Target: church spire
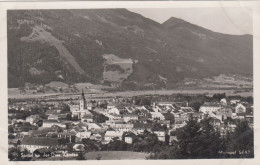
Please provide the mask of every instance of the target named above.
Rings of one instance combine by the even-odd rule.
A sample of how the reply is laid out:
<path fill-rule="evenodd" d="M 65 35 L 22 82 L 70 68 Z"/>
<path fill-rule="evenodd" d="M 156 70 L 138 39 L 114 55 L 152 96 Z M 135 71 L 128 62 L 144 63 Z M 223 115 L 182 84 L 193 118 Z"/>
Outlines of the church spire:
<path fill-rule="evenodd" d="M 82 90 L 82 94 L 80 95 L 82 95 L 80 103 L 80 110 L 84 110 L 86 103 L 86 102 L 83 89 Z"/>
<path fill-rule="evenodd" d="M 82 98 L 84 98 L 84 93 L 82 88 Z"/>

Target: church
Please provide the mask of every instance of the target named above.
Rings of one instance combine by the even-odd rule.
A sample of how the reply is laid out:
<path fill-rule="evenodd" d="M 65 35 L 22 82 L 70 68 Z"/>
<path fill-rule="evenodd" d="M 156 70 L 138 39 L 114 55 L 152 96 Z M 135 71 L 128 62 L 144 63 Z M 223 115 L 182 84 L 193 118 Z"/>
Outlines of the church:
<path fill-rule="evenodd" d="M 92 113 L 87 109 L 86 108 L 86 102 L 83 90 L 82 92 L 80 102 L 81 103 L 77 104 L 72 103 L 68 106 L 70 106 L 70 110 L 72 114 L 72 117 L 77 117 L 79 119 L 83 118 L 85 116 L 92 116 Z"/>

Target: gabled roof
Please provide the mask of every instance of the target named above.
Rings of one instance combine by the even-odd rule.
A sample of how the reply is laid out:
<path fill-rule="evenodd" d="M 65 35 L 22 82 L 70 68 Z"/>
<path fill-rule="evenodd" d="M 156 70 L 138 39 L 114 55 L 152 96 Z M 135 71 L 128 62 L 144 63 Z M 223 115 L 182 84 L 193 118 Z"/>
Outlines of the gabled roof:
<path fill-rule="evenodd" d="M 148 123 L 147 124 L 139 123 L 134 123 L 134 128 L 143 129 L 151 129 L 152 128 L 152 124 Z"/>
<path fill-rule="evenodd" d="M 47 115 L 56 115 L 60 114 L 60 110 L 48 110 L 44 113 Z"/>
<path fill-rule="evenodd" d="M 59 123 L 59 121 L 57 120 L 44 120 L 43 122 L 55 123 Z"/>
<path fill-rule="evenodd" d="M 40 137 L 34 137 L 24 136 L 24 137 L 21 142 L 22 145 L 31 145 L 46 146 L 55 146 L 59 145 L 58 138 L 54 138 Z"/>
<path fill-rule="evenodd" d="M 105 136 L 109 136 L 113 137 L 118 136 L 122 136 L 123 134 L 123 132 L 111 131 L 106 131 Z"/>

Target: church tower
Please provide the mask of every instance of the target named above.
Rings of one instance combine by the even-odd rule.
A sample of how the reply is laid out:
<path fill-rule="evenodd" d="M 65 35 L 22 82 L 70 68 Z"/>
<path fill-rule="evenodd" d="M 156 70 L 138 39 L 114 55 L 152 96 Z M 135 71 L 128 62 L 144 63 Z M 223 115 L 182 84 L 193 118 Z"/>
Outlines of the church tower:
<path fill-rule="evenodd" d="M 84 110 L 85 108 L 85 99 L 83 89 L 82 90 L 82 94 L 80 102 L 80 111 Z"/>

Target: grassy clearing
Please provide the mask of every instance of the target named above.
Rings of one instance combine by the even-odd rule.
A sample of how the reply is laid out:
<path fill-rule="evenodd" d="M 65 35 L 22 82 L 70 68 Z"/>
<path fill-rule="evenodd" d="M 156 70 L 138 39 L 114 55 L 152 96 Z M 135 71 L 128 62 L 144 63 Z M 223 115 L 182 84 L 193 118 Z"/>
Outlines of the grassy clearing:
<path fill-rule="evenodd" d="M 145 158 L 149 156 L 149 154 L 140 152 L 124 151 L 99 151 L 95 152 L 89 152 L 85 154 L 85 157 L 89 160 L 96 160 L 100 155 L 101 159 L 102 160 L 118 160 L 137 159 L 142 160 L 147 159 Z"/>

